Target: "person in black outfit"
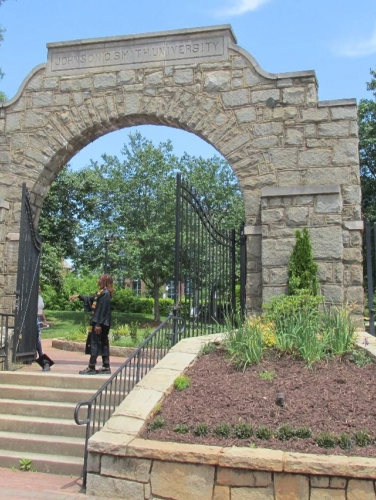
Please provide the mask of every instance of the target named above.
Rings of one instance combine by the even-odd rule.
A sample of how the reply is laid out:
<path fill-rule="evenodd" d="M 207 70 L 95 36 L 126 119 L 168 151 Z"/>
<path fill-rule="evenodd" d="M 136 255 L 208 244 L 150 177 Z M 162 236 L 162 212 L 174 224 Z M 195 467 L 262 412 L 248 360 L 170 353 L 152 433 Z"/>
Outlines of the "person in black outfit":
<path fill-rule="evenodd" d="M 90 296 L 74 295 L 70 297 L 70 301 L 76 300 L 77 298 L 83 301 L 85 311 L 92 314 L 91 322 L 86 343 L 85 353 L 90 355 L 89 364 L 87 368 L 79 372 L 79 374 L 87 375 L 100 374 L 110 374 L 109 332 L 111 324 L 111 299 L 113 292 L 113 280 L 110 275 L 102 274 L 98 281 L 99 289 L 97 293 Z M 96 370 L 97 357 L 102 355 L 102 369 Z"/>

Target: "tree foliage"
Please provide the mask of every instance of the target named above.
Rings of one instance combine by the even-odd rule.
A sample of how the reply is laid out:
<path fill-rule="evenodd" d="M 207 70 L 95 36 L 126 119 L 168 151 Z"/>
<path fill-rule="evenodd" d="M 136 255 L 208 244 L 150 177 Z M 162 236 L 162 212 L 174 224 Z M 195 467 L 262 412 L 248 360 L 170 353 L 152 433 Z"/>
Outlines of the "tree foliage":
<path fill-rule="evenodd" d="M 318 271 L 318 265 L 314 262 L 310 236 L 307 228 L 303 228 L 303 231 L 298 230 L 295 232 L 296 240 L 288 265 L 288 290 L 290 295 L 295 295 L 304 292 L 314 295 L 317 295 L 319 290 Z"/>
<path fill-rule="evenodd" d="M 371 81 L 367 83 L 367 89 L 373 93 L 373 99 L 362 99 L 359 104 L 358 111 L 359 133 L 359 146 L 360 166 L 362 193 L 362 203 L 363 213 L 366 218 L 372 221 L 376 221 L 376 70 L 370 71 L 372 77 Z"/>

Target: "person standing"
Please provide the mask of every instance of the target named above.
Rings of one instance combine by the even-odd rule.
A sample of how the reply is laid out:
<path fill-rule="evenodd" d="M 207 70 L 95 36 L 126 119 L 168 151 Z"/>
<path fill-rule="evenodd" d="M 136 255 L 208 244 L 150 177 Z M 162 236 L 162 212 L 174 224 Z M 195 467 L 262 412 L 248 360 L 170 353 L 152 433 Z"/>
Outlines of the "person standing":
<path fill-rule="evenodd" d="M 41 367 L 45 371 L 50 371 L 50 368 L 54 363 L 47 355 L 43 353 L 41 338 L 41 331 L 42 327 L 48 327 L 44 311 L 44 301 L 41 294 L 41 286 L 39 286 L 38 291 L 37 319 L 37 324 L 38 334 L 37 341 L 36 350 L 38 354 L 36 361 Z"/>
<path fill-rule="evenodd" d="M 85 375 L 104 374 L 111 374 L 110 363 L 109 340 L 109 332 L 111 324 L 111 298 L 113 294 L 113 280 L 111 276 L 107 274 L 102 274 L 98 281 L 99 291 L 95 294 L 90 296 L 76 295 L 72 295 L 69 300 L 72 301 L 79 299 L 83 301 L 85 311 L 92 314 L 90 327 L 87 338 L 85 353 L 90 355 L 89 363 L 86 369 L 79 371 L 79 374 Z M 102 356 L 102 368 L 97 371 L 96 366 L 98 356 Z"/>

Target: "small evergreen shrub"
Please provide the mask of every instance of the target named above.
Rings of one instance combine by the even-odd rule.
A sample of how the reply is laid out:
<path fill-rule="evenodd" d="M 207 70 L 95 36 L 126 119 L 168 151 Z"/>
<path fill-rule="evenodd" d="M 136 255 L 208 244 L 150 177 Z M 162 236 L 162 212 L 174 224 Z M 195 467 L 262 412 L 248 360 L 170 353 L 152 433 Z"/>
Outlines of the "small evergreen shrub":
<path fill-rule="evenodd" d="M 166 423 L 166 421 L 162 416 L 158 415 L 150 422 L 148 426 L 148 430 L 151 431 L 164 427 Z"/>
<path fill-rule="evenodd" d="M 220 437 L 228 437 L 230 436 L 232 432 L 232 428 L 229 424 L 223 423 L 218 425 L 214 428 L 213 433 Z"/>
<path fill-rule="evenodd" d="M 209 429 L 206 423 L 200 423 L 194 428 L 193 432 L 195 436 L 207 436 L 209 432 Z"/>
<path fill-rule="evenodd" d="M 338 444 L 341 449 L 345 450 L 349 450 L 352 446 L 352 441 L 351 436 L 350 436 L 346 433 L 341 433 L 338 438 Z"/>
<path fill-rule="evenodd" d="M 372 361 L 370 357 L 366 351 L 362 349 L 354 349 L 352 353 L 351 352 L 350 360 L 355 363 L 358 367 L 363 367 L 371 363 L 372 363 Z"/>
<path fill-rule="evenodd" d="M 295 430 L 295 436 L 301 439 L 305 439 L 312 438 L 312 430 L 308 427 L 300 427 Z"/>
<path fill-rule="evenodd" d="M 337 442 L 335 437 L 332 433 L 326 432 L 320 432 L 322 433 L 317 434 L 315 438 L 315 441 L 319 447 L 326 448 L 332 448 L 336 446 L 336 442 Z"/>
<path fill-rule="evenodd" d="M 137 322 L 131 322 L 129 326 L 129 334 L 132 340 L 135 344 L 138 342 L 138 338 L 137 334 L 139 326 L 139 323 Z"/>
<path fill-rule="evenodd" d="M 355 442 L 358 446 L 362 447 L 370 445 L 372 442 L 372 438 L 369 433 L 363 430 L 359 430 L 361 431 L 357 431 L 354 435 Z"/>
<path fill-rule="evenodd" d="M 187 434 L 189 431 L 189 426 L 186 424 L 178 424 L 174 429 L 173 428 L 174 432 L 181 434 Z"/>
<path fill-rule="evenodd" d="M 295 432 L 293 427 L 289 424 L 284 424 L 277 428 L 275 435 L 281 441 L 285 441 L 289 440 L 295 436 Z"/>
<path fill-rule="evenodd" d="M 254 433 L 252 425 L 248 423 L 240 423 L 236 425 L 235 426 L 233 432 L 235 436 L 239 439 L 247 439 L 253 436 Z"/>
<path fill-rule="evenodd" d="M 272 436 L 273 434 L 271 430 L 266 426 L 262 425 L 258 427 L 255 432 L 256 437 L 263 440 L 269 440 Z"/>
<path fill-rule="evenodd" d="M 313 259 L 313 254 L 308 228 L 303 228 L 303 231 L 297 230 L 295 231 L 296 241 L 292 253 L 289 260 L 288 269 L 288 280 L 287 282 L 289 295 L 295 295 L 303 290 L 315 296 L 317 295 L 319 290 L 318 269 L 318 265 Z"/>
<path fill-rule="evenodd" d="M 187 388 L 191 385 L 191 381 L 190 381 L 189 377 L 185 376 L 179 376 L 175 379 L 174 384 L 174 388 L 180 391 L 181 391 Z"/>

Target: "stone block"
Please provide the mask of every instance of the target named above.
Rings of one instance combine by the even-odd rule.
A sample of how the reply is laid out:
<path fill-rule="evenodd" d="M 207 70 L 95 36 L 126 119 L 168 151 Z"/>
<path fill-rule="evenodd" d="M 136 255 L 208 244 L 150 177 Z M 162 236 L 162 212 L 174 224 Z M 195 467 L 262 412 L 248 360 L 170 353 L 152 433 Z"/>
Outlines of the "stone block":
<path fill-rule="evenodd" d="M 278 473 L 274 475 L 275 500 L 309 500 L 310 493 L 309 480 L 308 476 L 296 474 L 282 474 Z"/>
<path fill-rule="evenodd" d="M 278 122 L 274 123 L 272 122 L 270 123 L 257 123 L 253 125 L 253 131 L 254 137 L 266 136 L 275 135 L 281 135 L 283 132 L 283 128 L 282 123 Z"/>
<path fill-rule="evenodd" d="M 317 149 L 313 150 L 301 151 L 299 154 L 298 163 L 300 167 L 311 167 L 320 166 L 318 167 L 329 165 L 331 161 L 331 151 L 322 149 Z M 322 184 L 321 178 L 319 183 Z"/>
<path fill-rule="evenodd" d="M 332 160 L 333 165 L 359 165 L 358 140 L 355 138 L 350 138 L 348 139 L 339 139 L 336 145 L 334 146 Z"/>
<path fill-rule="evenodd" d="M 219 467 L 217 471 L 217 484 L 222 485 L 240 487 L 240 486 L 259 487 L 266 487 L 272 485 L 272 477 L 271 473 L 265 472 L 255 472 L 251 470 L 238 469 Z"/>
<path fill-rule="evenodd" d="M 332 120 L 357 120 L 357 113 L 356 106 L 354 105 L 352 106 L 346 106 L 340 107 L 334 106 L 330 109 L 331 117 L 332 115 Z"/>
<path fill-rule="evenodd" d="M 288 169 L 290 170 L 297 166 L 298 158 L 298 152 L 297 148 L 275 148 L 270 151 L 270 160 L 273 165 L 275 169 Z"/>
<path fill-rule="evenodd" d="M 209 72 L 205 74 L 203 86 L 203 91 L 227 91 L 231 89 L 231 71 L 217 71 L 215 72 Z"/>
<path fill-rule="evenodd" d="M 151 488 L 153 496 L 155 495 L 175 500 L 212 500 L 215 469 L 214 466 L 153 461 L 151 476 Z"/>
<path fill-rule="evenodd" d="M 244 70 L 245 78 L 245 82 L 247 86 L 251 86 L 256 85 L 265 81 L 265 78 L 264 78 L 252 68 L 247 68 Z"/>
<path fill-rule="evenodd" d="M 342 211 L 342 200 L 340 195 L 332 194 L 325 194 L 323 195 L 317 195 L 316 200 L 315 212 L 319 213 L 337 213 Z"/>
<path fill-rule="evenodd" d="M 318 131 L 319 137 L 348 137 L 350 134 L 350 127 L 348 121 L 336 121 L 338 122 L 323 123 L 318 125 Z"/>
<path fill-rule="evenodd" d="M 340 477 L 330 477 L 330 488 L 343 489 L 345 489 L 346 488 L 347 480 L 346 478 Z"/>
<path fill-rule="evenodd" d="M 229 467 L 243 469 L 250 469 L 253 471 L 261 471 L 265 472 L 270 471 L 282 471 L 283 463 L 283 452 L 275 450 L 261 449 L 263 448 L 253 449 L 232 447 L 230 448 L 223 448 L 221 453 L 219 454 L 218 465 L 222 467 Z"/>
<path fill-rule="evenodd" d="M 221 486 L 215 485 L 214 487 L 213 500 L 230 500 L 230 488 L 226 486 Z"/>
<path fill-rule="evenodd" d="M 180 373 L 191 364 L 194 360 L 196 356 L 195 354 L 184 353 L 174 352 L 169 352 L 163 359 L 157 363 L 157 369 L 167 369 L 180 372 Z"/>
<path fill-rule="evenodd" d="M 280 101 L 280 90 L 276 89 L 269 89 L 267 90 L 255 90 L 251 91 L 251 102 L 255 104 L 259 104 L 260 103 L 265 104 L 267 100 L 271 98 L 272 99 L 276 101 Z"/>
<path fill-rule="evenodd" d="M 149 475 L 151 468 L 151 460 L 139 458 L 126 457 L 107 455 L 103 455 L 101 461 L 101 475 L 114 477 L 122 479 L 127 479 L 138 482 L 144 483 L 148 483 L 149 479 Z"/>
<path fill-rule="evenodd" d="M 328 108 L 312 108 L 303 110 L 302 111 L 302 121 L 305 122 L 317 122 L 328 121 L 329 117 L 329 112 Z"/>
<path fill-rule="evenodd" d="M 256 109 L 253 107 L 242 107 L 244 108 L 236 109 L 235 111 L 235 115 L 239 124 L 248 123 L 250 123 L 256 121 Z"/>
<path fill-rule="evenodd" d="M 263 241 L 262 246 L 262 262 L 263 266 L 277 267 L 281 267 L 287 265 L 295 242 L 293 238 L 289 239 L 277 240 L 272 239 Z M 314 253 L 315 257 L 317 255 Z"/>
<path fill-rule="evenodd" d="M 307 207 L 288 207 L 285 212 L 286 216 L 286 224 L 292 226 L 307 226 L 308 222 L 309 212 L 309 208 Z"/>
<path fill-rule="evenodd" d="M 346 500 L 346 495 L 344 490 L 336 489 L 311 488 L 311 493 L 310 500 Z"/>
<path fill-rule="evenodd" d="M 302 129 L 300 128 L 287 128 L 286 130 L 285 145 L 295 145 L 299 146 L 303 144 L 304 138 L 304 133 Z"/>
<path fill-rule="evenodd" d="M 305 102 L 305 88 L 303 87 L 293 87 L 291 88 L 286 88 L 282 90 L 282 99 L 284 104 L 293 105 L 297 105 L 302 106 Z"/>
<path fill-rule="evenodd" d="M 275 500 L 273 489 L 273 487 L 263 488 L 251 488 L 242 487 L 238 488 L 231 488 L 231 500 Z"/>
<path fill-rule="evenodd" d="M 330 478 L 327 476 L 311 476 L 310 479 L 310 484 L 312 488 L 328 488 L 329 486 L 329 482 Z"/>
<path fill-rule="evenodd" d="M 150 389 L 136 386 L 128 395 L 115 411 L 111 417 L 122 416 L 134 417 L 134 418 L 146 420 L 149 414 L 153 409 L 163 398 L 163 393 L 154 389 Z"/>
<path fill-rule="evenodd" d="M 134 84 L 136 80 L 136 74 L 134 70 L 121 70 L 117 75 L 117 83 L 121 85 Z"/>
<path fill-rule="evenodd" d="M 144 484 L 121 479 L 112 478 L 89 473 L 87 479 L 86 494 L 96 497 L 113 498 L 123 498 L 135 500 L 145 500 L 144 495 Z"/>
<path fill-rule="evenodd" d="M 347 490 L 347 500 L 374 500 L 376 499 L 374 486 L 373 481 L 365 480 L 354 479 L 350 479 L 348 483 Z"/>
<path fill-rule="evenodd" d="M 194 73 L 192 68 L 188 68 L 186 69 L 177 69 L 174 74 L 174 78 L 175 84 L 187 85 L 193 84 Z"/>
<path fill-rule="evenodd" d="M 249 103 L 249 98 L 248 91 L 244 89 L 240 89 L 238 90 L 228 91 L 221 94 L 224 105 L 226 108 L 230 108 L 248 105 Z"/>
<path fill-rule="evenodd" d="M 342 238 L 342 228 L 339 226 L 331 226 L 329 227 L 321 227 L 319 228 L 313 227 L 309 229 L 314 258 L 317 259 L 329 260 L 342 258 L 342 257 L 347 249 L 343 249 Z"/>
<path fill-rule="evenodd" d="M 87 465 L 87 469 L 88 473 L 92 472 L 93 473 L 100 473 L 100 463 L 101 455 L 98 453 L 90 453 L 88 454 Z"/>

